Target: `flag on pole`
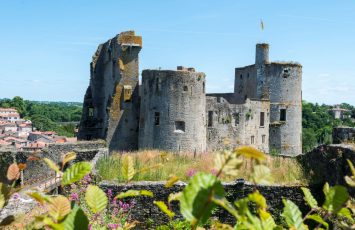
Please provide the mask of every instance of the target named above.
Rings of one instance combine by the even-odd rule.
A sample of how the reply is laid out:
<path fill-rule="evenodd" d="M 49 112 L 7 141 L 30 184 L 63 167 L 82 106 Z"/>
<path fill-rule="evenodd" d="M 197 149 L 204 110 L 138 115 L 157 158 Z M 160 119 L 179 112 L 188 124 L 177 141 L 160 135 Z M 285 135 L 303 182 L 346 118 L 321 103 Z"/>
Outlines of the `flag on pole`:
<path fill-rule="evenodd" d="M 261 18 L 261 23 L 260 24 L 262 32 L 264 29 L 264 24 L 262 19 Z"/>

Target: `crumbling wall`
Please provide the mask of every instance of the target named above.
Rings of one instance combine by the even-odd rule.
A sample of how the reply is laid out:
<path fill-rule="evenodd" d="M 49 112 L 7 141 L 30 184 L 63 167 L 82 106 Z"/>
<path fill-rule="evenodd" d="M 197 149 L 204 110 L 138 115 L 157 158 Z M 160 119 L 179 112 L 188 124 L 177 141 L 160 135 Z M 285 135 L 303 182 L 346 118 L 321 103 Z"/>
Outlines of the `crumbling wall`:
<path fill-rule="evenodd" d="M 83 113 L 79 128 L 78 139 L 83 140 L 89 140 L 102 139 L 106 140 L 111 151 L 120 150 L 134 150 L 138 148 L 139 107 L 138 80 L 139 73 L 138 56 L 142 46 L 142 38 L 135 35 L 134 31 L 123 32 L 98 47 L 91 64 L 91 69 L 90 84 L 87 90 L 84 100 Z M 128 98 L 123 95 L 129 95 Z"/>
<path fill-rule="evenodd" d="M 268 141 L 269 137 L 269 109 L 270 105 L 268 100 L 249 100 L 248 98 L 244 104 L 230 104 L 227 99 L 225 99 L 223 95 L 209 94 L 207 96 L 206 110 L 207 124 L 207 142 L 209 150 L 214 150 L 223 149 L 229 146 L 249 145 L 259 149 L 265 152 L 269 152 L 269 145 Z"/>

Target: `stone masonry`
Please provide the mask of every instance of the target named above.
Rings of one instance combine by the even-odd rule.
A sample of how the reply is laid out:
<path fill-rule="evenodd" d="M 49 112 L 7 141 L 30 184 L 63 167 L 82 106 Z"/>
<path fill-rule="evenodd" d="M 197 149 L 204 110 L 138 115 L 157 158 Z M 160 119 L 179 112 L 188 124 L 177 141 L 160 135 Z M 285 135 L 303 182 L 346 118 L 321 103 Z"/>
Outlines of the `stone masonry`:
<path fill-rule="evenodd" d="M 255 64 L 235 69 L 235 77 L 234 92 L 229 93 L 205 94 L 206 81 L 204 72 L 195 72 L 195 69 L 178 66 L 177 70 L 144 70 L 142 74 L 142 85 L 139 85 L 138 74 L 138 55 L 142 45 L 142 39 L 131 31 L 122 33 L 105 43 L 99 46 L 91 64 L 91 76 L 90 85 L 85 95 L 83 113 L 78 136 L 80 140 L 105 139 L 108 143 L 110 151 L 127 151 L 141 149 L 159 149 L 176 152 L 185 151 L 201 152 L 221 149 L 227 146 L 234 147 L 240 145 L 251 145 L 265 152 L 275 150 L 283 155 L 293 156 L 301 154 L 301 123 L 302 119 L 301 96 L 302 65 L 291 62 L 269 62 L 269 44 L 256 44 Z"/>

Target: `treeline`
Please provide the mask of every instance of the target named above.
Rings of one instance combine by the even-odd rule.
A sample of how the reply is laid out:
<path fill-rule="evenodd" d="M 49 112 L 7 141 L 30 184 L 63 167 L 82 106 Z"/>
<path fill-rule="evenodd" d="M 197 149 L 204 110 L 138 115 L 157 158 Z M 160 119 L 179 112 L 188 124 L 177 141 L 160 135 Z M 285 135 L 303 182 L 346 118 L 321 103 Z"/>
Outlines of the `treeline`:
<path fill-rule="evenodd" d="M 72 122 L 77 122 L 81 120 L 82 107 L 82 103 L 62 102 L 43 102 L 29 101 L 17 96 L 12 99 L 0 99 L 0 107 L 10 108 L 8 107 L 16 108 L 20 114 L 21 118 L 31 120 L 34 126 L 37 130 L 50 131 L 55 131 L 59 135 L 70 137 L 74 136 L 74 132 L 75 126 Z M 69 122 L 66 124 L 59 124 L 62 122 Z"/>
<path fill-rule="evenodd" d="M 341 125 L 355 127 L 355 123 L 352 121 L 355 117 L 355 107 L 351 105 L 343 103 L 339 106 L 350 111 L 344 113 L 345 115 L 349 115 L 350 117 L 342 120 L 334 118 L 330 110 L 334 106 L 326 105 L 324 104 L 320 105 L 316 103 L 314 104 L 309 102 L 303 101 L 302 104 L 302 120 L 303 132 L 302 136 L 303 148 L 303 152 L 307 152 L 311 150 L 316 146 L 322 144 L 328 144 L 332 143 L 332 133 L 333 127 L 339 126 Z"/>

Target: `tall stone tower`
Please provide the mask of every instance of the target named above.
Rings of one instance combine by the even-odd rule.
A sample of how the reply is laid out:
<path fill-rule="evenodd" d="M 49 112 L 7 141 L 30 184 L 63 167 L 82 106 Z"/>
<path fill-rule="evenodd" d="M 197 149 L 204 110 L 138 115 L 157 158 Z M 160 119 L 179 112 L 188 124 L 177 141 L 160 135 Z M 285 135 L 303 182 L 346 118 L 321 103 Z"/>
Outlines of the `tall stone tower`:
<path fill-rule="evenodd" d="M 85 94 L 84 101 L 83 113 L 79 128 L 78 139 L 83 140 L 104 139 L 108 142 L 110 150 L 133 150 L 138 148 L 139 110 L 139 95 L 138 91 L 139 73 L 139 68 L 138 55 L 142 47 L 142 38 L 135 35 L 134 30 L 121 33 L 103 44 L 99 45 L 97 50 L 90 65 L 90 84 Z"/>
<path fill-rule="evenodd" d="M 142 74 L 142 96 L 140 113 L 141 113 L 139 140 L 139 148 L 146 149 L 159 149 L 173 151 L 177 152 L 182 151 L 191 151 L 202 152 L 206 150 L 206 119 L 205 110 L 206 106 L 205 85 L 205 74 L 201 72 L 197 72 L 192 68 L 186 69 L 182 67 L 178 67 L 178 71 L 162 70 L 144 70 Z"/>
<path fill-rule="evenodd" d="M 235 96 L 234 100 L 238 103 L 245 103 L 247 98 L 259 100 L 266 99 L 270 99 L 270 110 L 267 115 L 270 115 L 269 144 L 270 151 L 274 149 L 278 151 L 283 155 L 297 155 L 302 153 L 302 100 L 301 96 L 302 92 L 301 88 L 302 82 L 302 65 L 291 62 L 270 62 L 269 57 L 269 44 L 256 44 L 255 64 L 235 69 L 235 85 L 234 92 Z"/>

